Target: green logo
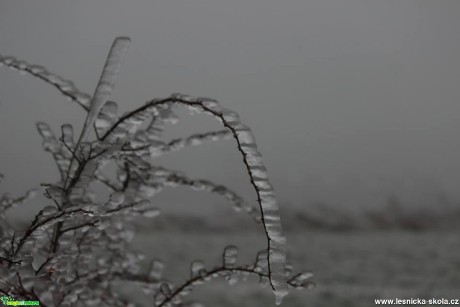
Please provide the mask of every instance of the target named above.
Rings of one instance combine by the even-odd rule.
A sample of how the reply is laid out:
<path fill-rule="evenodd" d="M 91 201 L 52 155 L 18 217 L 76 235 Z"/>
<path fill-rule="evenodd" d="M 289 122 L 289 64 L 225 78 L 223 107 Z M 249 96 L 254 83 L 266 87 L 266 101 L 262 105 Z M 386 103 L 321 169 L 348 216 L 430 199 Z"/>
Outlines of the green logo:
<path fill-rule="evenodd" d="M 1 295 L 0 299 L 5 306 L 39 306 L 39 301 L 19 301 L 15 300 L 10 296 L 4 296 L 6 295 L 2 296 Z"/>

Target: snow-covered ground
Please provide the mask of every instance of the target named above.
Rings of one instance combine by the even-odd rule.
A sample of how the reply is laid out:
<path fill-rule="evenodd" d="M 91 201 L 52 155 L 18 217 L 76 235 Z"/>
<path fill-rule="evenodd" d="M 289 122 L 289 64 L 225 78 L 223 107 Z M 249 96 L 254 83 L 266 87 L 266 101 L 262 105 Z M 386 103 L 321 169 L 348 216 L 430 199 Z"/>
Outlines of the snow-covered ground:
<path fill-rule="evenodd" d="M 458 231 L 429 232 L 386 231 L 324 232 L 287 233 L 288 247 L 288 258 L 294 267 L 294 271 L 311 270 L 315 273 L 314 280 L 318 287 L 310 290 L 292 290 L 282 306 L 316 307 L 375 306 L 374 298 L 460 298 L 460 248 Z M 257 251 L 264 248 L 265 242 L 261 234 L 240 232 L 230 234 L 216 233 L 149 233 L 143 232 L 136 237 L 133 243 L 136 248 L 145 252 L 148 258 L 153 257 L 164 260 L 168 277 L 173 281 L 179 283 L 187 278 L 189 273 L 189 265 L 192 260 L 201 259 L 210 267 L 220 264 L 222 250 L 226 245 L 233 244 L 240 248 L 240 264 L 251 264 Z M 275 306 L 274 299 L 271 289 L 259 287 L 257 280 L 250 279 L 234 286 L 228 285 L 225 281 L 213 282 L 199 286 L 188 298 L 200 300 L 208 306 L 236 306 L 240 307 Z M 133 301 L 144 301 L 146 298 L 130 287 Z"/>

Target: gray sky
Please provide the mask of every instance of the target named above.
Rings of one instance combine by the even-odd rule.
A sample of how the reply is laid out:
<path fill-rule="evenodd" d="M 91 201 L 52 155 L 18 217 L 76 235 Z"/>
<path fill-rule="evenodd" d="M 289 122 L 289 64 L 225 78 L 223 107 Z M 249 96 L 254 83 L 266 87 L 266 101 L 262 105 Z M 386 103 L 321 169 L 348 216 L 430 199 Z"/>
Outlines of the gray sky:
<path fill-rule="evenodd" d="M 439 193 L 445 193 L 451 200 L 460 200 L 460 10 L 460 1 L 280 0 L 108 1 L 35 1 L 1 0 L 0 5 L 0 55 L 13 55 L 32 63 L 43 65 L 52 71 L 72 80 L 84 91 L 92 94 L 113 38 L 122 35 L 131 36 L 132 43 L 119 77 L 113 97 L 125 111 L 155 97 L 163 97 L 175 92 L 216 98 L 227 108 L 237 111 L 254 132 L 280 200 L 303 206 L 310 202 L 321 200 L 344 206 L 383 204 L 389 195 L 398 195 L 405 202 L 417 205 L 435 204 Z M 47 121 L 58 131 L 61 124 L 68 122 L 80 127 L 84 119 L 83 112 L 47 85 L 3 68 L 0 73 L 0 171 L 8 177 L 0 189 L 18 193 L 43 181 L 53 181 L 57 173 L 50 157 L 41 150 L 41 141 L 34 127 L 36 121 Z M 253 199 L 241 161 L 231 141 L 187 150 L 159 160 L 170 168 L 187 170 L 194 177 L 205 177 L 230 186 Z M 218 122 L 206 116 L 190 116 L 184 110 L 181 123 L 168 129 L 170 136 L 188 135 L 192 132 L 219 128 Z M 201 196 L 185 194 L 196 202 L 202 202 Z"/>

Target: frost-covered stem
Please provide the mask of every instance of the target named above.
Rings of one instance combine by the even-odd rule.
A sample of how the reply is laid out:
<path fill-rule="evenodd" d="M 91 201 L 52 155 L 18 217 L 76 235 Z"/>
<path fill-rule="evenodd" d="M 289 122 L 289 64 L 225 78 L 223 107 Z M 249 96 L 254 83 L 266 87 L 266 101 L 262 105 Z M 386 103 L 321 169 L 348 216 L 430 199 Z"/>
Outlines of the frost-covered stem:
<path fill-rule="evenodd" d="M 91 101 L 89 110 L 82 129 L 81 133 L 75 146 L 75 149 L 78 149 L 81 142 L 85 140 L 90 128 L 94 123 L 103 106 L 107 101 L 110 96 L 115 85 L 115 82 L 123 60 L 130 42 L 130 39 L 126 37 L 119 37 L 115 39 L 110 50 L 100 78 Z M 69 175 L 71 168 L 72 169 L 74 158 L 72 158 L 69 167 Z M 68 174 L 65 183 L 66 186 L 69 176 Z"/>
<path fill-rule="evenodd" d="M 209 141 L 216 141 L 232 137 L 231 131 L 227 130 L 220 130 L 218 131 L 212 131 L 204 133 L 197 133 L 189 136 L 185 138 L 174 139 L 167 143 L 160 145 L 156 145 L 159 147 L 154 151 L 159 152 L 153 156 L 158 156 L 166 153 L 178 151 L 190 146 L 196 146 L 204 144 Z M 132 148 L 131 147 L 123 148 L 121 149 L 125 152 L 130 152 L 143 151 L 148 149 L 152 145 L 150 144 Z"/>
<path fill-rule="evenodd" d="M 60 243 L 59 245 L 59 240 L 62 233 L 61 230 L 63 226 L 63 222 L 58 222 L 54 228 L 53 231 L 53 233 L 50 245 L 50 252 L 54 254 L 58 250 Z"/>
<path fill-rule="evenodd" d="M 74 177 L 70 179 L 69 185 L 63 190 L 65 197 L 65 202 L 68 203 L 68 195 L 71 190 L 78 182 L 86 164 L 91 160 L 91 157 L 84 161 L 82 160 L 77 160 L 78 166 Z M 62 233 L 63 222 L 60 221 L 54 226 L 52 238 L 50 242 L 50 249 L 51 253 L 55 253 L 59 247 L 59 240 Z M 67 180 L 69 179 L 72 166 L 70 164 L 67 173 Z M 55 203 L 58 205 L 60 211 L 63 212 L 62 207 L 64 207 L 64 203 L 59 206 L 58 202 Z M 74 161 L 73 157 L 71 161 Z M 75 155 L 72 156 L 75 157 Z"/>
<path fill-rule="evenodd" d="M 192 146 L 204 143 L 206 141 L 218 140 L 227 137 L 231 137 L 231 132 L 228 130 L 220 130 L 218 131 L 213 131 L 205 133 L 194 134 L 186 138 L 179 139 L 175 139 L 164 145 L 160 152 L 164 152 L 163 153 L 181 150 L 182 149 L 188 146 Z"/>
<path fill-rule="evenodd" d="M 273 188 L 268 180 L 265 168 L 261 160 L 261 156 L 256 147 L 252 134 L 249 129 L 241 124 L 234 114 L 218 105 L 217 102 L 206 98 L 200 99 L 196 99 L 189 97 L 183 98 L 180 94 L 163 99 L 150 101 L 143 106 L 128 113 L 118 119 L 107 132 L 100 139 L 105 140 L 119 125 L 140 113 L 156 107 L 170 103 L 176 103 L 188 106 L 197 107 L 206 113 L 208 113 L 219 119 L 226 128 L 230 130 L 237 143 L 238 151 L 242 154 L 243 160 L 250 178 L 251 183 L 257 194 L 257 200 L 261 210 L 261 219 L 268 242 L 267 253 L 270 284 L 275 293 L 276 299 L 276 303 L 280 304 L 282 299 L 288 292 L 285 273 L 286 250 L 285 247 L 286 242 L 285 238 L 282 234 L 281 224 L 279 218 L 279 210 L 274 195 Z M 243 142 L 241 138 L 241 134 L 248 139 Z M 257 177 L 253 172 L 258 171 Z"/>
<path fill-rule="evenodd" d="M 187 186 L 195 189 L 217 194 L 224 197 L 234 205 L 237 210 L 243 210 L 253 217 L 255 221 L 259 222 L 260 218 L 256 212 L 256 208 L 248 204 L 242 197 L 232 190 L 222 185 L 216 184 L 207 180 L 191 179 L 179 173 L 171 171 L 166 177 L 164 183 L 167 187 L 168 185 L 177 186 L 175 185 L 183 186 Z"/>
<path fill-rule="evenodd" d="M 163 104 L 174 102 L 177 99 L 171 98 L 173 97 L 169 97 L 161 100 L 154 100 L 145 104 L 143 106 L 133 110 L 120 117 L 106 132 L 101 138 L 101 141 L 104 141 L 120 124 L 139 113 L 143 112 L 153 106 L 157 106 Z"/>
<path fill-rule="evenodd" d="M 25 193 L 25 195 L 12 199 L 7 196 L 3 196 L 0 200 L 0 210 L 5 211 L 12 208 L 17 205 L 21 204 L 30 199 L 34 197 L 36 191 L 35 189 L 31 189 Z M 6 205 L 2 205 L 3 202 L 6 202 Z"/>
<path fill-rule="evenodd" d="M 60 231 L 61 235 L 67 232 L 72 231 L 85 227 L 89 226 L 94 227 L 96 227 L 99 220 L 97 219 L 93 220 L 95 221 L 88 222 L 74 226 L 63 229 Z"/>
<path fill-rule="evenodd" d="M 53 256 L 48 256 L 46 260 L 41 264 L 35 272 L 36 277 L 40 272 L 53 258 Z"/>
<path fill-rule="evenodd" d="M 168 306 L 180 295 L 186 294 L 188 287 L 196 283 L 221 276 L 227 277 L 232 284 L 236 273 L 259 276 L 264 284 L 269 280 L 279 305 L 289 286 L 302 287 L 309 275 L 302 273 L 289 280 L 285 263 L 285 239 L 282 232 L 276 199 L 251 130 L 240 122 L 237 114 L 221 107 L 216 101 L 205 98 L 194 98 L 178 94 L 161 100 L 153 100 L 141 107 L 118 118 L 116 102 L 108 101 L 129 42 L 129 38 L 117 38 L 111 48 L 93 97 L 78 90 L 72 82 L 50 73 L 40 66 L 32 65 L 11 57 L 0 57 L 0 63 L 30 74 L 54 86 L 65 96 L 78 102 L 88 113 L 79 136 L 75 143 L 72 125 L 62 125 L 62 138 L 56 138 L 49 126 L 44 123 L 38 123 L 37 127 L 42 137 L 45 150 L 53 154 L 62 177 L 59 184 L 47 185 L 46 194 L 55 203 L 57 208 L 45 208 L 37 214 L 29 227 L 16 239 L 16 233 L 6 228 L 7 222 L 0 230 L 7 229 L 6 236 L 12 236 L 11 241 L 1 241 L 5 254 L 0 257 L 0 275 L 7 268 L 14 271 L 4 283 L 0 277 L 1 293 L 9 294 L 38 299 L 35 291 L 48 305 L 59 306 L 64 303 L 73 307 L 72 301 L 79 300 L 85 305 L 99 298 L 102 304 L 124 306 L 128 304 L 112 292 L 113 280 L 124 280 L 148 283 L 147 291 L 157 291 L 156 302 L 163 300 L 159 306 Z M 125 251 L 134 233 L 130 225 L 123 225 L 124 215 L 128 221 L 137 213 L 153 218 L 158 212 L 149 207 L 148 198 L 164 187 L 186 185 L 195 189 L 219 194 L 230 200 L 238 207 L 247 204 L 241 197 L 229 189 L 206 180 L 191 179 L 179 173 L 166 171 L 153 167 L 149 159 L 168 152 L 228 137 L 234 137 L 255 191 L 267 240 L 267 252 L 259 256 L 254 266 L 236 266 L 236 247 L 230 246 L 224 252 L 224 265 L 208 272 L 198 269 L 202 264 L 198 261 L 191 263 L 192 278 L 178 288 L 172 287 L 169 282 L 161 279 L 161 270 L 153 266 L 149 275 L 136 274 L 141 255 Z M 171 104 L 181 104 L 202 112 L 210 114 L 222 122 L 224 130 L 195 134 L 185 138 L 165 142 L 160 139 L 164 124 L 173 121 L 175 116 L 171 108 Z M 114 191 L 106 204 L 95 201 L 90 184 L 98 179 Z M 121 172 L 114 183 L 97 170 L 109 159 L 115 159 Z M 10 197 L 4 197 L 0 205 L 0 211 L 14 204 Z M 96 131 L 97 140 L 90 143 L 85 141 L 92 126 Z M 147 128 L 142 128 L 142 123 L 149 118 L 153 120 Z M 93 263 L 94 255 L 105 250 L 109 253 L 98 254 L 99 259 Z M 243 206 L 250 213 L 255 213 L 251 206 Z M 75 219 L 68 218 L 76 213 L 84 213 Z M 96 287 L 87 287 L 92 280 Z M 88 295 L 86 300 L 81 291 Z M 0 213 L 1 220 L 6 218 Z M 42 274 L 46 269 L 48 274 Z"/>
<path fill-rule="evenodd" d="M 16 249 L 11 251 L 12 255 L 12 257 L 15 257 L 24 243 L 25 243 L 25 241 L 33 232 L 37 227 L 38 220 L 42 213 L 43 212 L 39 212 L 35 217 L 30 226 L 27 230 L 24 235 L 20 240 Z M 13 237 L 12 244 L 13 246 L 14 239 Z M 11 247 L 14 248 L 14 246 Z"/>
<path fill-rule="evenodd" d="M 245 273 L 260 277 L 261 278 L 269 278 L 269 274 L 266 274 L 244 266 L 232 268 L 221 266 L 208 271 L 204 274 L 194 277 L 186 281 L 178 287 L 167 297 L 159 304 L 155 307 L 162 307 L 173 299 L 178 295 L 185 289 L 189 287 L 198 282 L 206 281 L 206 279 L 211 280 L 208 278 L 221 277 L 218 273 Z M 287 281 L 287 284 L 293 287 L 295 286 L 294 282 L 294 278 Z M 147 282 L 148 279 L 139 277 L 135 281 L 143 281 Z"/>
<path fill-rule="evenodd" d="M 178 287 L 167 297 L 159 304 L 155 307 L 162 307 L 169 302 L 175 297 L 180 294 L 183 290 L 197 282 L 204 281 L 206 278 L 213 277 L 217 274 L 222 272 L 226 272 L 230 273 L 235 272 L 241 272 L 252 273 L 261 276 L 269 276 L 264 274 L 256 272 L 253 270 L 244 267 L 230 268 L 225 267 L 221 266 L 223 267 L 218 267 L 206 272 L 206 273 L 199 276 L 194 277 L 188 280 Z"/>
<path fill-rule="evenodd" d="M 90 109 L 88 103 L 91 97 L 89 94 L 83 92 L 76 88 L 72 81 L 63 78 L 46 70 L 44 67 L 37 65 L 30 64 L 26 62 L 21 60 L 17 60 L 16 58 L 7 56 L 4 57 L 0 55 L 0 63 L 6 66 L 29 74 L 37 78 L 54 87 L 63 95 L 68 98 L 77 102 L 81 107 L 87 111 Z"/>
<path fill-rule="evenodd" d="M 109 215 L 114 213 L 124 211 L 122 210 L 130 208 L 134 208 L 138 205 L 146 203 L 143 201 L 139 201 L 141 202 L 137 202 L 121 206 L 117 207 L 118 208 L 108 210 L 101 215 Z"/>
<path fill-rule="evenodd" d="M 76 148 L 78 148 L 79 143 L 86 137 L 90 127 L 92 126 L 103 106 L 109 98 L 114 87 L 116 79 L 126 52 L 130 42 L 130 39 L 126 37 L 119 37 L 115 39 L 110 50 L 100 78 L 91 101 L 90 108 L 78 141 L 77 140 Z"/>
<path fill-rule="evenodd" d="M 85 210 L 81 209 L 74 209 L 76 210 L 64 211 L 63 211 L 56 215 L 45 219 L 42 221 L 38 222 L 38 218 L 42 215 L 40 213 L 36 215 L 36 216 L 30 227 L 27 230 L 23 236 L 20 240 L 17 247 L 13 254 L 14 258 L 18 253 L 24 244 L 25 242 L 33 233 L 35 231 L 40 227 L 41 227 L 56 220 L 65 216 L 70 215 L 77 213 L 93 213 L 90 211 Z"/>

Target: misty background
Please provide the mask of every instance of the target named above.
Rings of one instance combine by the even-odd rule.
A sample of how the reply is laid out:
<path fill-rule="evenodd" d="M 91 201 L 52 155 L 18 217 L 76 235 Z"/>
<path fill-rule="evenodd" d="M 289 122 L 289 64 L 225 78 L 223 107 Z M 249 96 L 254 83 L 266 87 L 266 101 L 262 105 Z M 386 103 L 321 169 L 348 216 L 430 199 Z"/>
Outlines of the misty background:
<path fill-rule="evenodd" d="M 460 221 L 460 1 L 386 0 L 214 0 L 124 1 L 120 0 L 42 1 L 0 0 L 0 53 L 46 67 L 50 71 L 73 81 L 80 90 L 93 94 L 113 39 L 118 36 L 130 36 L 132 42 L 122 67 L 111 99 L 117 102 L 121 113 L 143 105 L 146 101 L 176 93 L 216 98 L 226 108 L 238 112 L 241 118 L 253 131 L 279 200 L 283 225 L 286 231 L 288 258 L 296 271 L 312 270 L 317 287 L 313 290 L 291 291 L 283 307 L 372 306 L 375 298 L 457 298 L 460 281 L 458 232 Z M 266 248 L 263 230 L 244 215 L 235 215 L 226 200 L 214 195 L 179 188 L 168 189 L 151 200 L 165 214 L 141 224 L 132 247 L 145 253 L 148 259 L 164 259 L 168 278 L 180 281 L 188 277 L 191 260 L 203 259 L 208 266 L 221 262 L 224 245 L 233 244 L 239 247 L 241 263 L 252 263 L 257 251 Z M 46 121 L 59 136 L 61 124 L 71 123 L 78 133 L 87 115 L 78 105 L 64 98 L 50 85 L 2 67 L 0 73 L 0 172 L 6 175 L 0 186 L 0 196 L 7 192 L 19 196 L 29 189 L 59 180 L 52 156 L 43 150 L 35 126 L 38 121 Z M 234 140 L 226 140 L 167 154 L 154 161 L 159 165 L 186 172 L 193 179 L 207 179 L 228 186 L 256 205 L 256 198 Z M 212 306 L 275 306 L 271 291 L 251 281 L 230 287 L 226 284 L 213 282 L 199 288 L 192 296 Z M 190 115 L 188 109 L 177 107 L 179 123 L 165 127 L 167 140 L 222 128 L 218 121 L 206 115 Z M 11 216 L 24 222 L 50 201 L 40 196 L 14 211 Z M 397 231 L 342 231 L 357 221 L 366 221 L 375 226 L 396 225 Z M 456 226 L 443 231 L 425 231 L 433 220 Z M 136 300 L 140 289 L 122 286 Z M 318 231 L 295 228 L 299 225 L 316 226 Z"/>
<path fill-rule="evenodd" d="M 319 202 L 351 211 L 385 206 L 392 198 L 409 207 L 456 206 L 460 201 L 460 34 L 460 1 L 445 1 L 289 0 L 283 1 L 263 0 L 120 1 L 46 1 L 34 2 L 2 0 L 0 4 L 0 54 L 13 56 L 45 67 L 49 70 L 71 80 L 83 91 L 93 93 L 111 43 L 116 36 L 130 36 L 132 43 L 120 73 L 112 99 L 117 101 L 122 112 L 132 109 L 155 97 L 164 97 L 176 92 L 215 98 L 225 107 L 239 113 L 243 122 L 252 128 L 282 207 L 304 210 Z M 61 96 L 55 89 L 40 81 L 2 68 L 0 72 L 0 172 L 6 176 L 0 187 L 0 191 L 19 195 L 43 182 L 54 182 L 58 176 L 52 158 L 41 149 L 41 139 L 35 129 L 36 121 L 47 121 L 58 134 L 63 123 L 72 123 L 78 132 L 84 120 L 84 111 Z M 169 154 L 158 160 L 158 164 L 187 172 L 192 178 L 206 178 L 233 188 L 255 203 L 255 196 L 233 139 Z M 228 210 L 225 201 L 211 195 L 181 189 L 165 192 L 154 200 L 163 209 L 196 212 Z M 180 123 L 166 128 L 167 135 L 172 138 L 220 128 L 218 121 L 206 115 L 189 116 L 188 111 L 179 107 Z"/>

